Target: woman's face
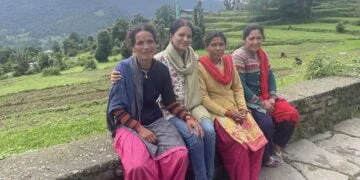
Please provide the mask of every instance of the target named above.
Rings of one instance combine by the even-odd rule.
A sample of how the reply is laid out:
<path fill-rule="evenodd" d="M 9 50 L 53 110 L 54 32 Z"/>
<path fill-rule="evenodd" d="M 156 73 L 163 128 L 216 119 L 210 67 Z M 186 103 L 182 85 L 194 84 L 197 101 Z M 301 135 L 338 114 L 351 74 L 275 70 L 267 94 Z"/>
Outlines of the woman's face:
<path fill-rule="evenodd" d="M 260 49 L 262 42 L 263 38 L 259 30 L 255 29 L 257 30 L 252 30 L 249 34 L 244 41 L 244 45 L 247 50 L 256 52 L 257 51 Z"/>
<path fill-rule="evenodd" d="M 156 51 L 156 43 L 153 36 L 150 32 L 146 31 L 139 31 L 135 36 L 135 43 L 132 49 L 132 50 L 136 55 L 139 60 L 152 60 L 153 57 Z"/>
<path fill-rule="evenodd" d="M 182 26 L 171 36 L 170 40 L 174 47 L 179 50 L 186 50 L 189 45 L 191 44 L 192 40 L 192 33 L 191 29 L 187 26 Z"/>
<path fill-rule="evenodd" d="M 210 59 L 217 60 L 221 59 L 221 58 L 224 54 L 224 53 L 226 46 L 224 39 L 220 37 L 214 37 L 210 42 L 206 48 L 206 49 L 208 53 L 208 57 L 209 55 Z"/>

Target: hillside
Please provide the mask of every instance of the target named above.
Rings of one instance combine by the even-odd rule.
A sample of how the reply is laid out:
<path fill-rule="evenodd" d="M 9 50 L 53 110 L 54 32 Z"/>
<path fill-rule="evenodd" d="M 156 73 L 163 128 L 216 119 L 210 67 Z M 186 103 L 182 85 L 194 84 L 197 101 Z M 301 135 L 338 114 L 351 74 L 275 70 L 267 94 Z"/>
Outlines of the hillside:
<path fill-rule="evenodd" d="M 152 17 L 156 9 L 163 4 L 173 4 L 173 0 L 150 1 L 148 0 L 134 0 L 130 1 L 126 0 L 63 0 L 35 0 L 31 1 L 25 0 L 2 0 L 0 7 L 0 44 L 3 45 L 16 47 L 34 44 L 40 45 L 45 41 L 58 39 L 72 32 L 76 32 L 81 35 L 85 36 L 96 33 L 100 29 L 110 26 L 116 19 L 121 18 L 129 19 L 133 14 L 140 13 L 148 17 Z M 211 0 L 213 1 L 205 1 L 204 7 L 208 10 L 218 9 L 220 1 Z M 196 0 L 183 0 L 181 3 L 181 8 L 190 9 L 196 4 Z"/>

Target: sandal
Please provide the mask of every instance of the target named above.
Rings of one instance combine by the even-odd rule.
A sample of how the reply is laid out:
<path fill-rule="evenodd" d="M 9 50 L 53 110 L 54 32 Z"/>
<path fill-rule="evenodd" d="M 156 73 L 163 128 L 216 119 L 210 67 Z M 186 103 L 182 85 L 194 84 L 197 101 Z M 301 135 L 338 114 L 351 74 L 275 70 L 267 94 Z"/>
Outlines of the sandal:
<path fill-rule="evenodd" d="M 268 167 L 274 168 L 277 167 L 282 164 L 282 160 L 277 156 L 269 156 L 269 158 L 268 162 L 265 163 L 265 166 Z"/>

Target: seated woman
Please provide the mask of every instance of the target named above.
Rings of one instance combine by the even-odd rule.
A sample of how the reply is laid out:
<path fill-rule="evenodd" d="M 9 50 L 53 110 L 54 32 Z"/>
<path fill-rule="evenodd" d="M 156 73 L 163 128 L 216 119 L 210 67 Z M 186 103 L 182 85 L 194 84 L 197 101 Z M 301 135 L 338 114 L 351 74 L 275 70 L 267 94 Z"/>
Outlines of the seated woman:
<path fill-rule="evenodd" d="M 281 152 L 288 142 L 294 130 L 295 126 L 299 121 L 299 114 L 295 108 L 291 106 L 288 102 L 276 95 L 276 83 L 274 75 L 270 67 L 267 54 L 261 49 L 261 43 L 265 38 L 263 28 L 255 23 L 246 27 L 243 33 L 244 46 L 233 52 L 232 57 L 240 74 L 241 79 L 245 92 L 245 98 L 253 116 L 265 135 L 269 142 L 265 150 L 263 161 L 264 165 L 271 167 L 275 167 L 282 163 L 282 159 Z"/>
<path fill-rule="evenodd" d="M 203 98 L 203 105 L 212 115 L 215 119 L 216 141 L 216 145 L 219 152 L 225 168 L 232 180 L 254 180 L 258 179 L 261 167 L 261 161 L 265 145 L 267 141 L 262 132 L 247 109 L 244 97 L 243 90 L 240 79 L 232 60 L 230 56 L 224 56 L 224 52 L 226 45 L 226 38 L 222 32 L 212 32 L 205 38 L 205 44 L 208 55 L 200 58 L 199 67 L 200 85 Z"/>
<path fill-rule="evenodd" d="M 197 119 L 198 123 L 193 125 L 189 124 L 190 120 L 186 122 L 172 115 L 167 111 L 163 111 L 166 119 L 168 119 L 177 129 L 183 138 L 189 151 L 189 155 L 195 180 L 209 180 L 213 179 L 214 173 L 215 141 L 215 133 L 213 123 L 207 110 L 201 105 L 202 101 L 200 90 L 197 65 L 198 57 L 190 45 L 192 40 L 193 30 L 192 24 L 183 19 L 181 19 L 174 22 L 170 28 L 170 40 L 166 49 L 155 55 L 154 58 L 165 65 L 169 68 L 172 83 L 175 93 L 177 102 L 184 106 L 187 111 Z M 118 72 L 113 71 L 111 77 L 112 81 L 117 81 L 120 77 Z M 197 133 L 193 133 L 194 129 Z"/>
<path fill-rule="evenodd" d="M 164 65 L 153 59 L 157 44 L 156 33 L 152 26 L 145 24 L 141 24 L 132 29 L 127 35 L 127 39 L 128 45 L 135 55 L 127 59 L 123 60 L 116 66 L 116 70 L 121 72 L 123 78 L 113 85 L 110 93 L 108 105 L 107 118 L 108 127 L 113 134 L 114 140 L 114 147 L 118 155 L 122 162 L 125 180 L 152 179 L 150 180 L 165 179 L 169 180 L 178 179 L 184 179 L 188 165 L 188 152 L 180 135 L 172 124 L 163 118 L 162 112 L 156 101 L 161 94 L 164 105 L 174 115 L 184 120 L 195 122 L 194 118 L 188 114 L 176 101 L 172 86 L 168 68 Z"/>

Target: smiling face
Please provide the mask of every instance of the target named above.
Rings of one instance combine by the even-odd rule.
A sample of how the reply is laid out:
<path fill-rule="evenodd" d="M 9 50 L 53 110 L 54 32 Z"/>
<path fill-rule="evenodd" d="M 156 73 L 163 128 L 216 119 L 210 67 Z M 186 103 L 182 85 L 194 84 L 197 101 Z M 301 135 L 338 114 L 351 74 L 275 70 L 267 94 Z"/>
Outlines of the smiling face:
<path fill-rule="evenodd" d="M 152 33 L 151 33 L 147 31 L 139 31 L 135 36 L 135 42 L 132 48 L 133 53 L 135 53 L 138 59 L 142 61 L 145 61 L 152 60 L 153 57 L 156 51 L 156 41 L 155 41 L 153 36 Z"/>
<path fill-rule="evenodd" d="M 254 30 L 253 29 L 245 39 L 244 41 L 244 45 L 247 50 L 255 52 L 259 50 L 261 46 L 263 39 L 261 32 L 257 29 Z"/>
<path fill-rule="evenodd" d="M 190 44 L 191 44 L 192 40 L 192 32 L 190 27 L 186 26 L 183 26 L 178 29 L 177 29 L 175 33 L 171 36 L 170 41 L 176 49 L 181 51 L 185 51 Z"/>
<path fill-rule="evenodd" d="M 212 38 L 210 42 L 205 49 L 207 50 L 209 58 L 215 60 L 220 60 L 221 58 L 224 54 L 225 48 L 226 48 L 226 44 L 223 38 L 218 36 L 217 36 L 213 38 Z"/>

